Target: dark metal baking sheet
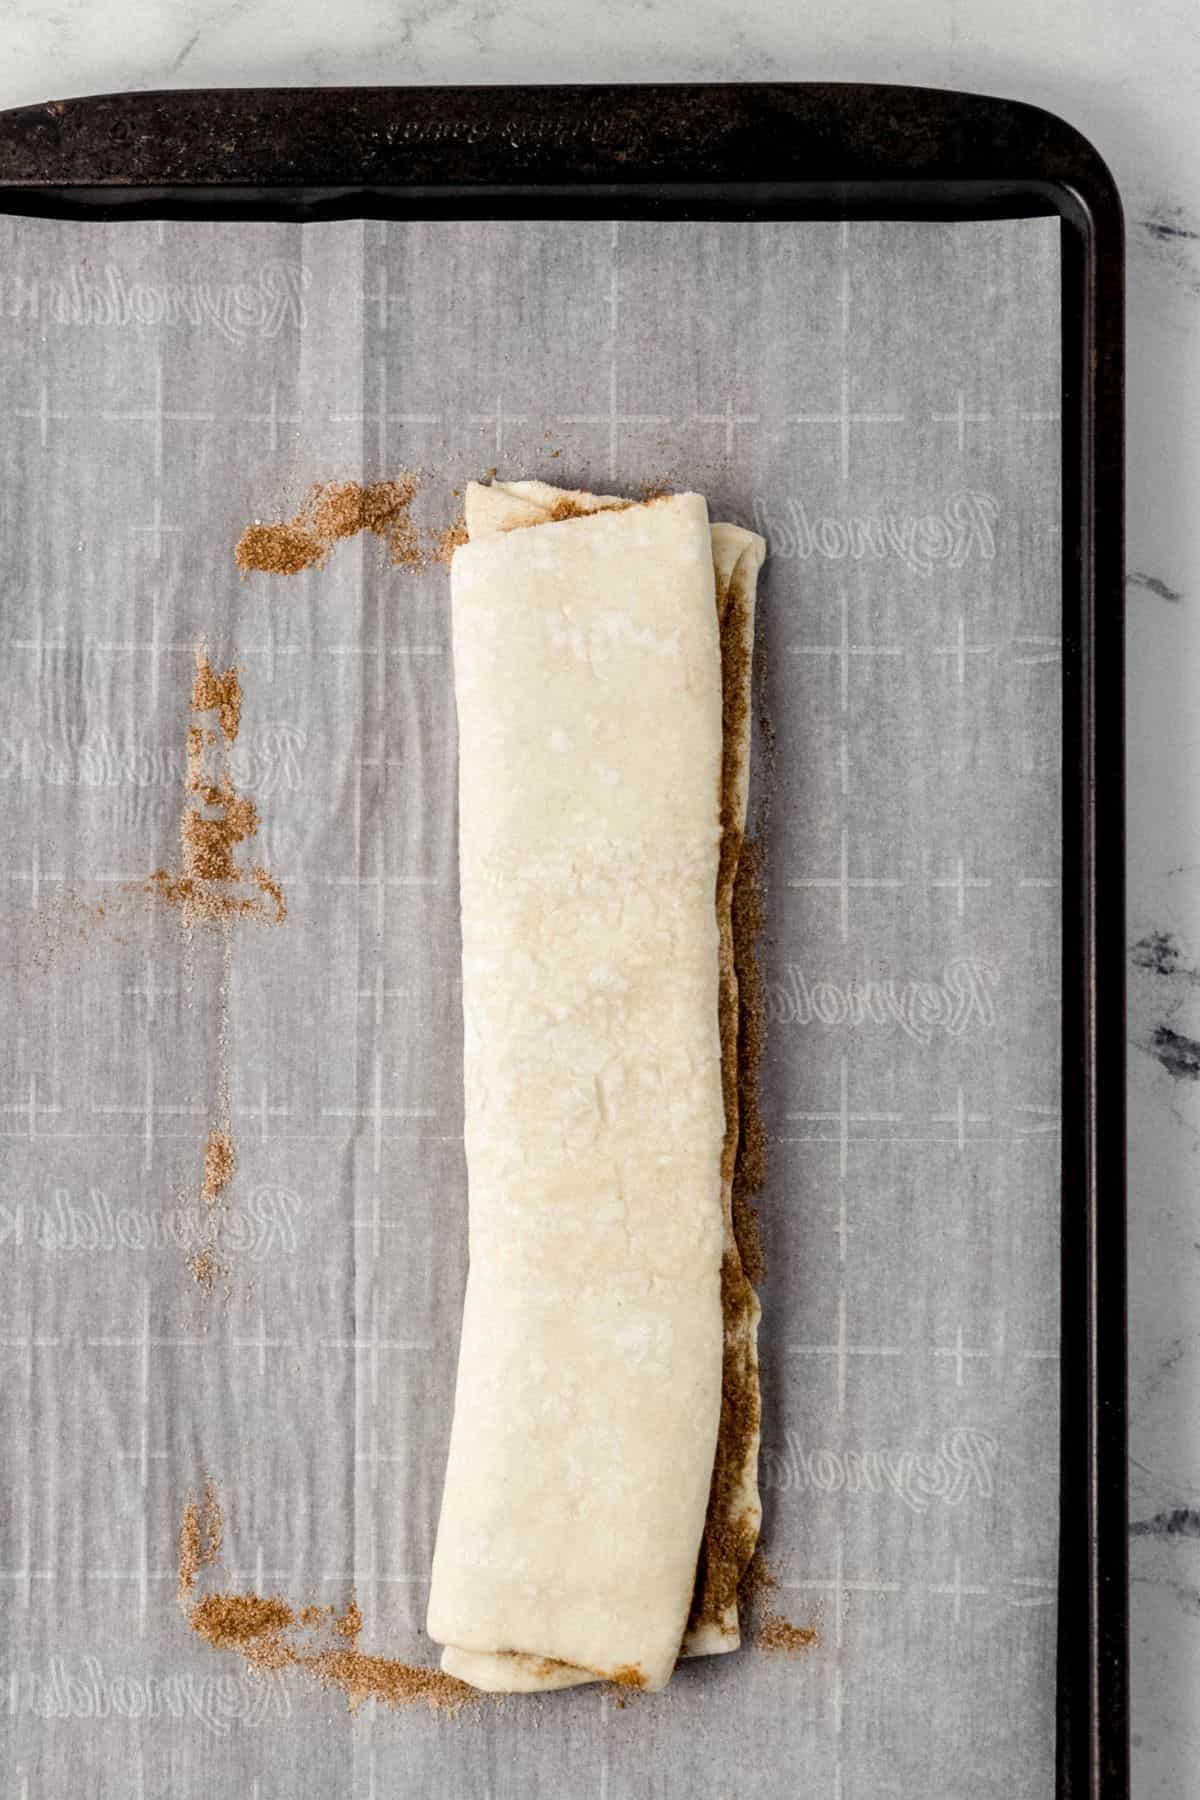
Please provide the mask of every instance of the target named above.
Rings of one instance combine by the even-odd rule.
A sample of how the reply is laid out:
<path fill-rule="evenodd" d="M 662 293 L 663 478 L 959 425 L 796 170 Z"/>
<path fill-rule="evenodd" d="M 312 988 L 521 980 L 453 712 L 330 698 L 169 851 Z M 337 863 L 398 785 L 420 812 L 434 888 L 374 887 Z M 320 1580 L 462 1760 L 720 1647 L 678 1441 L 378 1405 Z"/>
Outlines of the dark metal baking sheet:
<path fill-rule="evenodd" d="M 57 217 L 433 217 L 982 218 L 1057 214 L 1063 222 L 1063 870 L 1062 1401 L 1058 1720 L 1059 1794 L 1117 1796 L 1127 1791 L 1124 1287 L 1122 661 L 1122 234 L 1119 198 L 1095 150 L 1059 119 L 1016 103 L 937 91 L 845 85 L 774 84 L 724 87 L 219 91 L 110 96 L 50 103 L 0 115 L 0 209 Z"/>

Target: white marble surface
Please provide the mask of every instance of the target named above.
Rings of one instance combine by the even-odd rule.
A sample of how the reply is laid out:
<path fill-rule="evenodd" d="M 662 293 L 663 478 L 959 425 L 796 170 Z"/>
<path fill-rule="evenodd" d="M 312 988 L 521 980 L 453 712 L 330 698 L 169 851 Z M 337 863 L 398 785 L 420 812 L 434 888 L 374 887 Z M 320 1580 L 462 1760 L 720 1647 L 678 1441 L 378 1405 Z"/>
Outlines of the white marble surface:
<path fill-rule="evenodd" d="M 1027 99 L 1061 113 L 1093 140 L 1113 169 L 1125 199 L 1129 241 L 1129 822 L 1131 1202 L 1131 1461 L 1134 1790 L 1140 1800 L 1200 1794 L 1200 1192 L 1200 708 L 1193 699 L 1200 670 L 1200 426 L 1193 414 L 1200 391 L 1200 9 L 1193 0 L 881 0 L 844 0 L 829 9 L 760 0 L 690 0 L 687 5 L 614 0 L 602 7 L 571 0 L 506 8 L 490 0 L 346 0 L 334 11 L 312 0 L 6 0 L 0 107 L 77 93 L 192 85 L 673 79 L 854 79 L 955 87 Z"/>

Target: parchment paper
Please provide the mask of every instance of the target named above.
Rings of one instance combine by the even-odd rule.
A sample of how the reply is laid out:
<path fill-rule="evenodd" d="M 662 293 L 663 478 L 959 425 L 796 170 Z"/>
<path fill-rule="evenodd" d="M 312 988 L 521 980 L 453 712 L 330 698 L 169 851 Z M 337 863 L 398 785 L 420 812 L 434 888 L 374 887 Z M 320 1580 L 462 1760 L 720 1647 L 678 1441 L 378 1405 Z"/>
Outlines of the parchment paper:
<path fill-rule="evenodd" d="M 26 1800 L 111 1796 L 657 1800 L 661 1796 L 1046 1796 L 1053 1788 L 1057 1502 L 1060 524 L 1057 223 L 80 223 L 0 219 L 0 586 L 6 678 L 0 703 L 0 884 L 6 999 L 0 1070 L 2 1724 L 6 1789 Z M 820 1634 L 801 1658 L 746 1651 L 681 1668 L 666 1695 L 621 1706 L 596 1689 L 480 1707 L 458 1719 L 363 1707 L 297 1681 L 263 1682 L 194 1637 L 176 1609 L 176 1538 L 184 1499 L 213 1477 L 229 1521 L 221 1584 L 363 1607 L 363 1650 L 433 1662 L 421 1625 L 450 1415 L 465 1256 L 456 877 L 455 728 L 445 569 L 394 570 L 370 537 L 295 579 L 238 578 L 232 545 L 249 520 L 288 515 L 312 482 L 422 466 L 421 517 L 445 525 L 464 481 L 487 471 L 636 493 L 643 482 L 692 488 L 770 541 L 759 606 L 758 711 L 754 790 L 766 851 L 770 1179 L 762 1199 L 765 1546 L 786 1615 Z M 225 1241 L 229 1288 L 206 1298 L 185 1268 L 219 1063 L 220 937 L 121 887 L 176 861 L 192 654 L 243 668 L 240 781 L 264 820 L 254 853 L 284 884 L 287 922 L 234 932 L 228 1052 L 238 1162 Z"/>

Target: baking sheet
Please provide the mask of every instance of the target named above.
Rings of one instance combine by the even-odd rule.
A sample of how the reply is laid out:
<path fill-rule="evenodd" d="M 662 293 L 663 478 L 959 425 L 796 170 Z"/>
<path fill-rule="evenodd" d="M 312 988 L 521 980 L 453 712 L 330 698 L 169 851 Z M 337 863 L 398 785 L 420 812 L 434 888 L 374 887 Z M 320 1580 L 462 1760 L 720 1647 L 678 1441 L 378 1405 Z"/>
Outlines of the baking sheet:
<path fill-rule="evenodd" d="M 0 831 L 7 1026 L 0 1049 L 4 1658 L 0 1695 L 7 1781 L 23 1800 L 52 1796 L 670 1796 L 1047 1795 L 1053 1786 L 1057 1469 L 1060 727 L 1059 223 L 74 223 L 0 219 L 0 581 L 7 676 L 0 708 Z M 766 844 L 769 1182 L 762 1198 L 765 1545 L 787 1615 L 820 1637 L 802 1657 L 746 1652 L 681 1668 L 666 1695 L 621 1706 L 595 1689 L 480 1707 L 452 1721 L 250 1676 L 191 1634 L 176 1608 L 176 1540 L 183 1503 L 212 1475 L 227 1513 L 224 1585 L 363 1607 L 361 1648 L 424 1662 L 423 1605 L 449 1427 L 465 1254 L 456 898 L 455 734 L 445 568 L 393 569 L 374 538 L 342 543 L 325 567 L 292 578 L 238 577 L 232 546 L 250 519 L 286 516 L 312 480 L 383 476 L 422 466 L 421 517 L 445 525 L 464 481 L 489 469 L 595 488 L 692 487 L 771 544 L 760 594 L 755 798 Z M 182 933 L 177 912 L 127 888 L 176 859 L 192 661 L 197 641 L 244 671 L 238 781 L 262 813 L 256 854 L 285 888 L 287 922 L 234 932 L 227 1045 L 220 1044 L 221 933 Z M 225 1242 L 229 1288 L 208 1298 L 192 1279 L 203 1142 L 225 1059 L 238 1157 Z"/>

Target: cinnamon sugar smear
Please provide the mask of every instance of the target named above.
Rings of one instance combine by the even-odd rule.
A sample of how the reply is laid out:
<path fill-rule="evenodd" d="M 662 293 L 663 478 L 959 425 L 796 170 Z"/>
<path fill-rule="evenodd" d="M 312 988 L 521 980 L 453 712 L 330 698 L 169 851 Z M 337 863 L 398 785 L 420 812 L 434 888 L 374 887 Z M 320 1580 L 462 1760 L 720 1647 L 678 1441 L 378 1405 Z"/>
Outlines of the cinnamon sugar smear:
<path fill-rule="evenodd" d="M 739 1601 L 745 1612 L 754 1619 L 753 1642 L 758 1649 L 777 1654 L 795 1655 L 816 1647 L 820 1641 L 818 1630 L 811 1626 L 797 1626 L 763 1603 L 763 1596 L 778 1589 L 778 1580 L 769 1567 L 761 1550 L 756 1550 L 745 1572 L 739 1593 Z"/>
<path fill-rule="evenodd" d="M 721 1159 L 722 1178 L 728 1192 L 733 1239 L 721 1261 L 721 1296 L 725 1330 L 718 1437 L 688 1629 L 715 1626 L 726 1634 L 739 1600 L 739 1588 L 756 1549 L 760 1520 L 758 1507 L 746 1499 L 747 1473 L 752 1467 L 761 1418 L 760 1382 L 755 1343 L 757 1308 L 754 1288 L 765 1272 L 753 1196 L 762 1185 L 765 1139 L 758 1104 L 758 1064 L 762 1050 L 762 986 L 757 964 L 757 936 L 763 922 L 756 845 L 745 837 L 741 819 L 740 786 L 749 750 L 749 634 L 744 609 L 751 603 L 744 592 L 725 583 L 717 592 L 723 711 L 723 752 L 719 794 L 721 833 L 716 895 L 719 937 L 719 1021 L 722 1083 L 726 1126 Z"/>
<path fill-rule="evenodd" d="M 203 645 L 196 648 L 186 741 L 186 779 L 179 825 L 179 864 L 176 869 L 158 868 L 142 888 L 176 910 L 186 934 L 200 924 L 216 925 L 222 935 L 222 962 L 217 994 L 219 1067 L 218 1087 L 203 1148 L 199 1185 L 206 1223 L 205 1241 L 187 1257 L 187 1269 L 202 1292 L 211 1295 L 219 1277 L 229 1274 L 217 1254 L 223 1220 L 228 1208 L 226 1192 L 234 1176 L 237 1161 L 232 1132 L 228 1056 L 234 925 L 241 920 L 282 924 L 288 910 L 280 883 L 259 863 L 244 859 L 244 849 L 258 833 L 260 821 L 255 803 L 236 789 L 234 760 L 244 701 L 238 666 L 214 668 Z"/>
<path fill-rule="evenodd" d="M 286 904 L 279 883 L 259 864 L 243 865 L 235 853 L 257 835 L 260 821 L 255 803 L 237 792 L 233 781 L 231 756 L 238 736 L 243 699 L 238 668 L 214 671 L 203 647 L 197 648 L 191 705 L 192 721 L 187 730 L 187 769 L 185 802 L 180 821 L 180 865 L 177 870 L 157 869 L 146 884 L 147 889 L 181 910 L 185 924 L 228 918 L 258 919 L 280 924 L 286 916 Z"/>
<path fill-rule="evenodd" d="M 356 1645 L 365 1621 L 354 1597 L 340 1613 L 327 1604 L 308 1603 L 297 1608 L 280 1596 L 241 1592 L 196 1592 L 199 1571 L 216 1563 L 221 1549 L 225 1522 L 211 1482 L 200 1501 L 186 1501 L 179 1537 L 178 1600 L 190 1628 L 215 1650 L 236 1653 L 250 1668 L 265 1675 L 300 1674 L 328 1689 L 344 1692 L 352 1713 L 367 1699 L 393 1707 L 422 1705 L 433 1711 L 452 1714 L 481 1699 L 479 1691 L 434 1667 L 417 1666 L 359 1650 Z"/>
<path fill-rule="evenodd" d="M 311 487 L 297 512 L 289 519 L 271 522 L 255 521 L 243 531 L 235 548 L 235 559 L 241 572 L 289 575 L 323 565 L 337 542 L 366 531 L 383 542 L 391 565 L 415 568 L 426 566 L 429 535 L 415 524 L 408 513 L 420 486 L 418 474 L 404 470 L 393 479 L 367 484 L 354 481 L 316 483 Z"/>

